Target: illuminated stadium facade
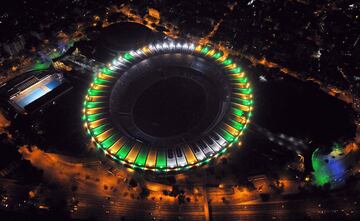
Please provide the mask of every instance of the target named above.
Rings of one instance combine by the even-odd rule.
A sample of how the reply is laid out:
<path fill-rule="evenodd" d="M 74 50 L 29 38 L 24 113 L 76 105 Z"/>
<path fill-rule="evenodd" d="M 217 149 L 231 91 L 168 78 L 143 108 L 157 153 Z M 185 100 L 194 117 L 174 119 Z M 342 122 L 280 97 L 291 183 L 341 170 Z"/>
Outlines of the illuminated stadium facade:
<path fill-rule="evenodd" d="M 83 116 L 84 125 L 89 135 L 96 146 L 117 161 L 134 168 L 163 172 L 170 171 L 178 171 L 206 163 L 220 155 L 237 142 L 248 122 L 252 112 L 252 90 L 245 73 L 225 52 L 206 45 L 199 45 L 169 41 L 151 44 L 137 50 L 127 52 L 113 60 L 113 62 L 96 73 L 84 101 Z M 176 98 L 171 99 L 173 89 L 177 93 Z M 194 110 L 190 108 L 196 106 Z"/>

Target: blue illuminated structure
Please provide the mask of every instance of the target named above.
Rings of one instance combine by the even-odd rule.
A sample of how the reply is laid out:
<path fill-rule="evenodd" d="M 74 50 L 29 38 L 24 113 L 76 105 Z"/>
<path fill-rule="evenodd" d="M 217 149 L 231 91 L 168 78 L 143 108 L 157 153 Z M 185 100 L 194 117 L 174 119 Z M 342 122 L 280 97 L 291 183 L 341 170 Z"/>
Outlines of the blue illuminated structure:
<path fill-rule="evenodd" d="M 351 173 L 349 169 L 356 160 L 356 156 L 358 152 L 358 148 L 356 144 L 351 143 L 344 147 L 343 147 L 338 144 L 336 144 L 332 147 L 331 151 L 327 153 L 323 150 L 319 148 L 314 151 L 312 155 L 312 164 L 314 171 L 313 175 L 314 175 L 313 183 L 318 186 L 323 186 L 327 184 L 333 189 L 342 186 L 345 182 L 347 178 Z"/>
<path fill-rule="evenodd" d="M 32 76 L 14 86 L 11 90 L 13 92 L 9 98 L 9 102 L 18 112 L 22 113 L 26 113 L 26 107 L 48 94 L 61 85 L 64 81 L 63 74 L 59 73 L 54 74 L 47 74 L 43 76 Z"/>

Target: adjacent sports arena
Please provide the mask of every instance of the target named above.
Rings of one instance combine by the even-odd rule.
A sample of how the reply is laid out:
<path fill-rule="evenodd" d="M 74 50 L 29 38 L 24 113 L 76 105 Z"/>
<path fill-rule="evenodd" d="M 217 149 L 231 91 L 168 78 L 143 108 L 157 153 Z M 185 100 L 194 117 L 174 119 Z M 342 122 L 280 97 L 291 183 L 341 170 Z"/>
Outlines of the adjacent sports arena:
<path fill-rule="evenodd" d="M 206 45 L 196 45 L 192 43 L 184 42 L 167 41 L 148 45 L 139 49 L 127 52 L 116 58 L 109 64 L 96 73 L 84 100 L 83 117 L 84 125 L 89 135 L 96 146 L 114 159 L 133 168 L 162 172 L 183 170 L 206 163 L 223 153 L 236 142 L 243 133 L 251 115 L 253 101 L 251 88 L 245 73 L 237 63 L 224 52 Z"/>

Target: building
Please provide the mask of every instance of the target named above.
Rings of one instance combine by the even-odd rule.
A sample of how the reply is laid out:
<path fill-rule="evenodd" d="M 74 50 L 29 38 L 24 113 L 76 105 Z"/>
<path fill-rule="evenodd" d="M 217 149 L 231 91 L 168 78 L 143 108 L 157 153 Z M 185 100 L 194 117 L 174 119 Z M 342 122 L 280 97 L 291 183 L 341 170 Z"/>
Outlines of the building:
<path fill-rule="evenodd" d="M 333 146 L 330 152 L 326 152 L 319 148 L 315 150 L 312 156 L 312 165 L 314 170 L 313 175 L 313 183 L 318 186 L 330 185 L 331 190 L 332 189 L 340 187 L 345 184 L 346 179 L 352 174 L 353 174 L 352 167 L 356 165 L 359 154 L 359 149 L 356 143 L 351 143 L 342 148 L 340 145 L 336 144 Z"/>
<path fill-rule="evenodd" d="M 0 87 L 0 91 L 3 109 L 7 109 L 9 113 L 26 114 L 30 113 L 34 111 L 53 100 L 57 97 L 64 93 L 72 88 L 66 81 L 62 73 L 58 72 L 54 73 L 50 71 L 38 71 L 26 73 L 20 76 L 5 83 Z"/>

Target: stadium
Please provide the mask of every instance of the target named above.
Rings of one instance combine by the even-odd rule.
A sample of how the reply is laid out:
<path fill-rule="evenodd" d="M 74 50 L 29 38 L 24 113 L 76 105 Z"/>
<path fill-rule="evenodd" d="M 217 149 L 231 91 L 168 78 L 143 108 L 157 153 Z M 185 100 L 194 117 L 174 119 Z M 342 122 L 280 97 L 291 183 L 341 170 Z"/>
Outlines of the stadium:
<path fill-rule="evenodd" d="M 164 41 L 148 45 L 136 50 L 127 52 L 116 58 L 109 64 L 95 73 L 94 78 L 86 94 L 83 109 L 83 120 L 86 131 L 98 148 L 115 160 L 133 168 L 160 172 L 179 171 L 206 163 L 222 154 L 233 145 L 238 142 L 251 116 L 252 106 L 252 90 L 245 73 L 239 65 L 225 52 L 207 45 L 195 44 L 187 42 Z"/>

